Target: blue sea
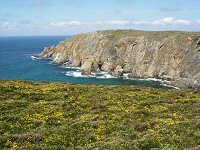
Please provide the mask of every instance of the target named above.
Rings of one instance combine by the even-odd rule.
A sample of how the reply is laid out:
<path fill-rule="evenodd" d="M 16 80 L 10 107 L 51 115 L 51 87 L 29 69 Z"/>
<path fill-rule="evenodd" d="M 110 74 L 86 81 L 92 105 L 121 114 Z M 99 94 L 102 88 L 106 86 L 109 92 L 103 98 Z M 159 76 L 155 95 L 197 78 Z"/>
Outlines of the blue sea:
<path fill-rule="evenodd" d="M 159 81 L 150 79 L 148 80 L 130 80 L 125 76 L 120 78 L 116 78 L 104 72 L 100 74 L 94 74 L 90 76 L 82 76 L 78 68 L 72 68 L 55 65 L 51 64 L 50 60 L 46 59 L 35 59 L 32 57 L 33 55 L 41 52 L 44 48 L 49 46 L 56 45 L 61 41 L 70 37 L 66 36 L 26 36 L 22 37 L 0 37 L 0 79 L 10 79 L 38 81 L 51 81 L 66 82 L 82 84 L 93 84 L 116 85 L 133 85 L 150 87 L 159 88 L 171 88 L 165 86 Z"/>

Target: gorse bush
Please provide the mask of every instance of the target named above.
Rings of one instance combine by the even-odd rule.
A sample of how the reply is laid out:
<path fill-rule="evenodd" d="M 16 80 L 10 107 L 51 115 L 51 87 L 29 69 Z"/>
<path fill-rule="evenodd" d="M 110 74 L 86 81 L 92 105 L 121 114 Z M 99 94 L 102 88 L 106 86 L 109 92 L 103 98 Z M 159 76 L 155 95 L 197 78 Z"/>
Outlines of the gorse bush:
<path fill-rule="evenodd" d="M 144 150 L 153 149 L 200 149 L 200 91 L 174 90 L 167 90 L 126 86 L 81 85 L 62 83 L 34 82 L 22 81 L 8 81 L 0 80 L 0 149 L 92 149 L 125 149 L 129 150 L 138 149 Z"/>

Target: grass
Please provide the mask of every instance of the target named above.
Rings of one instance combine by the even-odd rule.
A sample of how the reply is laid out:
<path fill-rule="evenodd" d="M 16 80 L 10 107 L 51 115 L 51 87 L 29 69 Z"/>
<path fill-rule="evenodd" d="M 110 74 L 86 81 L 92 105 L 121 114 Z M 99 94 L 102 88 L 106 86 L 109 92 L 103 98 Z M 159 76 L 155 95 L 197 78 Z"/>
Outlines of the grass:
<path fill-rule="evenodd" d="M 110 149 L 117 150 L 124 149 L 131 150 L 138 149 L 142 150 L 155 149 L 171 150 L 182 149 L 200 149 L 200 91 L 174 90 L 167 90 L 147 88 L 122 86 L 85 85 L 77 85 L 65 83 L 32 82 L 24 81 L 10 81 L 0 80 L 0 149 L 77 149 Z"/>

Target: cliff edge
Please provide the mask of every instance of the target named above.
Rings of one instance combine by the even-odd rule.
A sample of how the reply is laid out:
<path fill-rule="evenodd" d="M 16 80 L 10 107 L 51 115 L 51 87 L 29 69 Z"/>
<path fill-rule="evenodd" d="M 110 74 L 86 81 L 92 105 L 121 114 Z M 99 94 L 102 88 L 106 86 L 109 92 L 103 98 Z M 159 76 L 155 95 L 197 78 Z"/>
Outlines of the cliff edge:
<path fill-rule="evenodd" d="M 130 78 L 158 78 L 170 80 L 172 85 L 184 88 L 196 88 L 200 89 L 200 33 L 196 32 L 190 32 L 168 31 L 161 32 L 151 31 L 121 30 L 107 30 L 105 31 L 98 31 L 91 33 L 82 34 L 76 35 L 66 40 L 61 42 L 56 46 L 45 48 L 43 52 L 37 55 L 38 58 L 48 58 L 52 59 L 52 62 L 56 64 L 63 64 L 75 67 L 81 67 L 82 74 L 89 74 L 92 72 L 105 71 L 110 73 L 115 76 L 121 76 L 126 72 Z"/>

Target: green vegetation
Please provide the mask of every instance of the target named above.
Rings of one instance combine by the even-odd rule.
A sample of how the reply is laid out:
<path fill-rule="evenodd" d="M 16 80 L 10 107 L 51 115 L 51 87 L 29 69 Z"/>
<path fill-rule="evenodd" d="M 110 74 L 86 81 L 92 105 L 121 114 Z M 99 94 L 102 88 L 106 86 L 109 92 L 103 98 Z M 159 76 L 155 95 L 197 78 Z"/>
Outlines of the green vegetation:
<path fill-rule="evenodd" d="M 171 90 L 167 90 L 147 88 L 122 86 L 85 85 L 80 85 L 61 83 L 36 82 L 20 81 L 6 81 L 0 80 L 0 149 L 117 149 L 115 150 L 124 149 L 142 149 L 146 150 L 151 149 L 200 149 L 200 91 Z"/>

